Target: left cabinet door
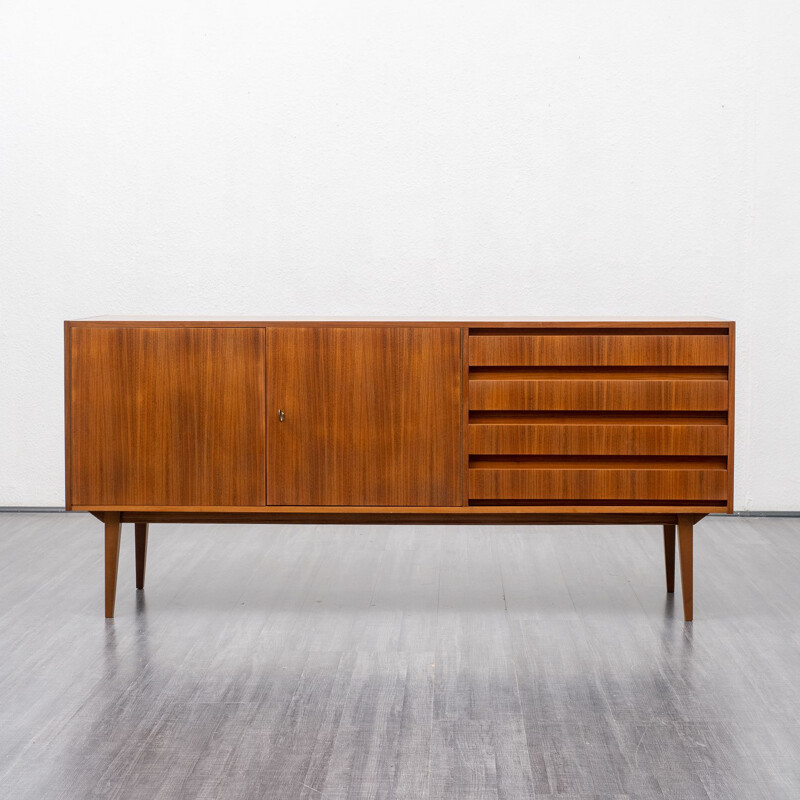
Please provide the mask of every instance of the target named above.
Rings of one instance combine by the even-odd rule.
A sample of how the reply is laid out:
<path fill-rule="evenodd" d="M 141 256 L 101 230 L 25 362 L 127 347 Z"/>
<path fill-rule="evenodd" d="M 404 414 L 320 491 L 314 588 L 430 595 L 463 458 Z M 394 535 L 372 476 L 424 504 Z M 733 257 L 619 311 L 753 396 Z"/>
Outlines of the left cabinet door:
<path fill-rule="evenodd" d="M 265 504 L 265 329 L 253 327 L 78 327 L 69 327 L 69 427 L 72 506 L 252 506 Z"/>

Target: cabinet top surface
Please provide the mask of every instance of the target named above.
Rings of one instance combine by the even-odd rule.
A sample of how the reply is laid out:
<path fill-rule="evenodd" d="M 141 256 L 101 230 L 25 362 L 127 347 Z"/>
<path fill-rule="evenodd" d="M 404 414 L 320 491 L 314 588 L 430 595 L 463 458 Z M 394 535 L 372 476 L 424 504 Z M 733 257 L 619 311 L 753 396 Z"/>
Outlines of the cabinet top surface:
<path fill-rule="evenodd" d="M 242 317 L 126 316 L 107 315 L 66 321 L 71 324 L 104 325 L 112 324 L 127 325 L 174 325 L 178 326 L 193 325 L 337 325 L 348 326 L 361 325 L 460 326 L 473 327 L 556 326 L 593 327 L 600 326 L 619 327 L 645 325 L 682 327 L 687 325 L 702 326 L 728 325 L 731 321 L 712 317 L 523 317 L 464 318 L 438 317 L 433 318 L 331 317 L 302 318 L 273 316 L 268 318 L 260 317 Z"/>

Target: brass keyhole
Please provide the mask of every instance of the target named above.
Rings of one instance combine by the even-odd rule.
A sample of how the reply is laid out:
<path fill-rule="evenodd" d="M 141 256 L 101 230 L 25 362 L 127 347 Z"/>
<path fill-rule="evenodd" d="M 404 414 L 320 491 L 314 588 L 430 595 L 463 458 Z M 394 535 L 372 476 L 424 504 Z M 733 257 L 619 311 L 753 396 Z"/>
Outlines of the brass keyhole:
<path fill-rule="evenodd" d="M 279 409 L 278 414 L 279 421 L 282 422 L 284 421 L 285 417 L 284 411 L 281 409 Z"/>

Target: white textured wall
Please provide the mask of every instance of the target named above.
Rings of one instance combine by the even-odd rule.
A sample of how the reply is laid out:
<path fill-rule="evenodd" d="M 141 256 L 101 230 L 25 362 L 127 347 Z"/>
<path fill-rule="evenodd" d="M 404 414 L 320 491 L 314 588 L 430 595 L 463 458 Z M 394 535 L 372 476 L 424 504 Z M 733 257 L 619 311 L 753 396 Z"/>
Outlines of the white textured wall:
<path fill-rule="evenodd" d="M 796 311 L 800 294 L 800 2 L 677 1 L 505 2 L 256 1 L 82 2 L 4 0 L 0 13 L 0 505 L 63 505 L 62 320 L 100 314 L 327 315 L 714 315 L 738 320 L 737 509 L 800 510 L 800 360 Z"/>

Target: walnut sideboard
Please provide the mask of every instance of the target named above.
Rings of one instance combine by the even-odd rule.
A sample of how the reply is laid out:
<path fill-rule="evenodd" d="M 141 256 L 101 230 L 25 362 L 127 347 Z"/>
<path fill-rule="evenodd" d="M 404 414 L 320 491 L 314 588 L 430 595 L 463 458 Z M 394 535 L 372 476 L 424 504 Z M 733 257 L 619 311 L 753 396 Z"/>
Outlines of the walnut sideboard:
<path fill-rule="evenodd" d="M 143 589 L 149 523 L 178 521 L 510 524 L 629 523 L 663 525 L 667 591 L 674 590 L 676 527 L 685 620 L 693 618 L 693 525 L 708 513 L 733 511 L 734 322 L 710 319 L 672 320 L 296 321 L 97 319 L 65 322 L 66 507 L 93 513 L 105 524 L 105 614 L 113 617 L 122 522 L 135 523 L 136 586 Z"/>

